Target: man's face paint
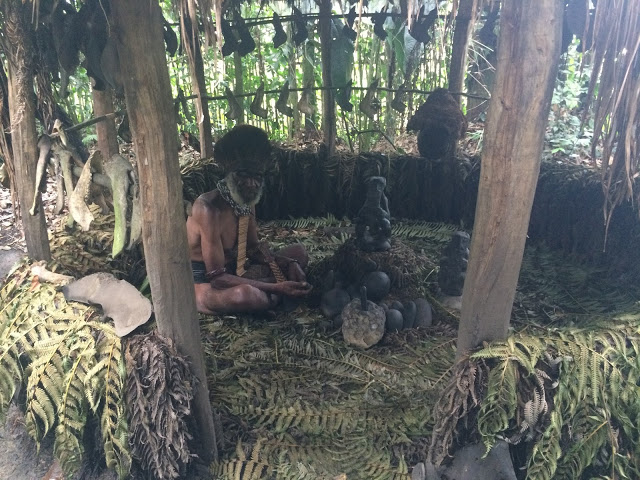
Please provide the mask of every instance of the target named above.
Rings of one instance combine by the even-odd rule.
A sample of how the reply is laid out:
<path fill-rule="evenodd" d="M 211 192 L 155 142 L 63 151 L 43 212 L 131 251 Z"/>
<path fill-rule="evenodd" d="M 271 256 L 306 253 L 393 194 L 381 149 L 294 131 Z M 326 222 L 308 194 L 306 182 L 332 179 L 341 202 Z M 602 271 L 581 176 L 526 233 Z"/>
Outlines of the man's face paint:
<path fill-rule="evenodd" d="M 264 183 L 264 176 L 256 173 L 244 171 L 236 171 L 230 173 L 227 183 L 234 200 L 243 205 L 250 205 L 252 206 L 258 203 L 262 195 Z"/>

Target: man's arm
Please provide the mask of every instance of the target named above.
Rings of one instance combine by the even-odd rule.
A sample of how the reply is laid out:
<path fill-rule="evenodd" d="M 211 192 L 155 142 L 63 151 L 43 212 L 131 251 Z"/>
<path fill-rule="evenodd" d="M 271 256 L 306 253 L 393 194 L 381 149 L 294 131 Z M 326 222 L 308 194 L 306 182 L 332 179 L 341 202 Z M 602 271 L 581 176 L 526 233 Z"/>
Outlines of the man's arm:
<path fill-rule="evenodd" d="M 221 227 L 217 209 L 208 204 L 205 200 L 198 198 L 194 203 L 192 210 L 192 220 L 198 225 L 200 240 L 200 247 L 202 258 L 206 268 L 206 272 L 222 271 L 225 265 L 225 260 L 221 234 L 220 235 Z"/>
<path fill-rule="evenodd" d="M 269 260 L 265 257 L 264 249 L 266 249 L 270 256 L 276 263 L 286 278 L 298 282 L 306 282 L 306 276 L 297 259 L 280 254 L 273 253 L 266 242 L 260 242 L 258 238 L 258 229 L 255 214 L 255 209 L 251 217 L 247 235 L 247 240 L 248 256 L 252 262 L 257 263 L 268 264 Z"/>
<path fill-rule="evenodd" d="M 229 288 L 243 284 L 249 285 L 268 293 L 295 296 L 305 295 L 309 290 L 309 285 L 302 282 L 284 282 L 279 284 L 262 282 L 255 280 L 242 278 L 224 271 L 225 261 L 223 244 L 220 232 L 225 226 L 219 217 L 219 212 L 201 201 L 197 201 L 192 212 L 194 218 L 200 226 L 202 256 L 213 288 Z"/>

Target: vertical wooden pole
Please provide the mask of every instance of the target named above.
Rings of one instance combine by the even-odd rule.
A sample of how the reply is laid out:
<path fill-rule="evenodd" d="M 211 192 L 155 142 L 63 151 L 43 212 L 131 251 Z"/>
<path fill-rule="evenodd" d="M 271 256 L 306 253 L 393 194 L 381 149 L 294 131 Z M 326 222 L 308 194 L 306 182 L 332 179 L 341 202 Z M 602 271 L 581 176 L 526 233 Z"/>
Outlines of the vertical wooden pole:
<path fill-rule="evenodd" d="M 113 155 L 119 153 L 119 148 L 117 138 L 117 134 L 114 119 L 106 119 L 96 124 L 96 129 L 98 150 L 103 153 L 103 159 L 108 159 Z M 98 117 L 114 112 L 113 101 L 112 89 L 105 89 L 104 91 L 92 90 L 94 112 L 94 116 Z"/>
<path fill-rule="evenodd" d="M 201 149 L 200 154 L 202 158 L 211 158 L 213 155 L 213 146 L 210 114 L 207 100 L 203 99 L 207 94 L 203 60 L 200 41 L 197 26 L 197 7 L 194 0 L 182 0 L 180 4 L 181 19 L 182 25 L 182 41 L 188 57 L 188 64 L 192 82 L 193 93 L 198 97 L 193 101 L 195 102 Z"/>
<path fill-rule="evenodd" d="M 189 357 L 194 373 L 200 381 L 194 397 L 194 414 L 200 430 L 201 458 L 207 461 L 217 457 L 217 451 L 198 320 L 192 276 L 186 243 L 186 226 L 178 159 L 178 139 L 169 78 L 163 45 L 162 16 L 158 0 L 131 1 L 125 0 L 113 0 L 114 27 L 116 31 L 119 58 L 128 60 L 122 66 L 125 95 L 137 157 L 143 220 L 142 235 L 147 270 L 159 333 L 174 340 L 180 353 Z"/>
<path fill-rule="evenodd" d="M 331 156 L 335 150 L 336 128 L 336 116 L 334 96 L 334 91 L 330 88 L 332 87 L 331 74 L 331 45 L 332 41 L 331 30 L 331 10 L 332 4 L 331 0 L 321 0 L 319 11 L 319 18 L 321 49 L 322 72 L 323 86 L 322 96 L 323 106 L 323 118 L 322 127 L 324 134 L 324 142 Z"/>
<path fill-rule="evenodd" d="M 29 209 L 34 199 L 36 175 L 36 166 L 38 158 L 36 125 L 35 120 L 35 100 L 32 59 L 33 49 L 32 37 L 33 29 L 30 20 L 30 5 L 19 1 L 11 1 L 6 3 L 5 29 L 10 49 L 8 63 L 9 104 L 13 153 L 12 165 L 14 169 L 16 185 L 11 186 L 17 191 L 28 256 L 33 260 L 50 260 L 51 256 L 44 211 L 42 204 L 35 215 L 29 215 Z"/>
<path fill-rule="evenodd" d="M 233 54 L 234 66 L 234 94 L 237 98 L 238 102 L 244 107 L 244 97 L 238 97 L 244 94 L 243 73 L 242 57 L 240 55 L 236 50 Z M 243 107 L 241 118 L 236 121 L 236 123 L 243 123 L 245 120 L 245 113 Z"/>
<path fill-rule="evenodd" d="M 469 45 L 472 35 L 475 22 L 478 4 L 478 0 L 460 0 L 456 18 L 452 49 L 449 76 L 449 92 L 462 92 L 464 87 L 464 81 L 466 73 L 467 55 Z"/>
<path fill-rule="evenodd" d="M 463 294 L 457 353 L 459 357 L 485 341 L 506 339 L 522 259 L 533 200 L 539 173 L 544 133 L 547 122 L 560 53 L 560 41 L 564 2 L 560 0 L 505 0 L 501 14 L 496 81 L 485 128 L 480 181 L 468 269 Z"/>

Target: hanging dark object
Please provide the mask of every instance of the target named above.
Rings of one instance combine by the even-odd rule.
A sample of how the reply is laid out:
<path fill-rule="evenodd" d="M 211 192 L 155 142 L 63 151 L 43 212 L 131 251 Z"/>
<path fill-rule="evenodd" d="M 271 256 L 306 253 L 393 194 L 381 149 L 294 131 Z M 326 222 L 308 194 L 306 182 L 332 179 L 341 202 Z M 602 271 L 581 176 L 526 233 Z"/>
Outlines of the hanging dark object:
<path fill-rule="evenodd" d="M 315 108 L 311 105 L 310 101 L 312 93 L 312 81 L 311 80 L 304 88 L 299 101 L 297 105 L 298 110 L 306 115 L 310 116 L 315 113 Z"/>
<path fill-rule="evenodd" d="M 185 123 L 181 119 L 184 118 L 188 124 L 192 122 L 191 116 L 189 112 L 185 94 L 182 88 L 178 87 L 178 94 L 174 102 L 174 108 L 176 120 L 179 124 Z M 182 110 L 183 117 L 180 116 L 181 108 Z"/>
<path fill-rule="evenodd" d="M 228 101 L 230 109 L 229 111 L 225 113 L 225 117 L 230 120 L 238 120 L 242 118 L 243 110 L 241 106 L 238 101 L 229 87 L 225 87 L 225 95 Z"/>
<path fill-rule="evenodd" d="M 110 13 L 108 9 L 97 0 L 88 0 L 83 4 L 75 18 L 74 28 L 79 29 L 78 37 L 81 52 L 83 53 L 85 58 L 82 64 L 91 80 L 93 89 L 103 91 L 108 85 L 103 73 L 100 63 L 103 50 L 107 42 L 109 35 L 109 31 L 107 17 Z"/>
<path fill-rule="evenodd" d="M 164 19 L 163 26 L 163 35 L 166 47 L 166 51 L 168 52 L 171 57 L 173 57 L 177 51 L 178 47 L 178 40 L 176 34 L 169 23 Z"/>
<path fill-rule="evenodd" d="M 431 38 L 428 32 L 435 22 L 437 18 L 437 9 L 435 8 L 425 16 L 421 15 L 425 6 L 422 6 L 418 18 L 409 30 L 409 34 L 416 40 L 421 43 L 426 44 L 430 42 Z"/>
<path fill-rule="evenodd" d="M 391 103 L 391 107 L 398 112 L 402 113 L 406 110 L 406 106 L 403 102 L 404 96 L 406 91 L 404 84 L 399 87 Z"/>
<path fill-rule="evenodd" d="M 350 101 L 351 94 L 352 88 L 352 80 L 348 80 L 350 81 L 343 87 L 338 89 L 336 95 L 336 102 L 344 111 L 351 112 L 353 109 L 353 105 Z"/>
<path fill-rule="evenodd" d="M 356 17 L 356 11 L 355 6 L 353 6 L 346 17 L 346 24 L 343 28 L 343 33 L 346 37 L 352 41 L 355 41 L 357 37 L 356 31 L 352 28 Z"/>
<path fill-rule="evenodd" d="M 292 108 L 288 105 L 289 91 L 289 81 L 287 80 L 283 86 L 280 92 L 278 99 L 276 103 L 276 109 L 283 114 L 289 117 L 293 117 L 294 113 Z"/>
<path fill-rule="evenodd" d="M 308 37 L 308 33 L 305 21 L 303 15 L 299 9 L 298 10 L 294 5 L 293 10 L 294 24 L 294 28 L 293 39 L 296 46 L 298 46 L 304 42 Z"/>
<path fill-rule="evenodd" d="M 343 35 L 347 38 L 352 41 L 352 42 L 356 40 L 357 36 L 357 35 L 356 31 L 346 25 L 344 25 L 343 30 Z"/>
<path fill-rule="evenodd" d="M 254 98 L 250 106 L 250 111 L 255 115 L 264 119 L 266 119 L 268 115 L 267 109 L 262 106 L 263 101 L 264 97 L 264 92 L 265 86 L 263 81 L 261 83 L 257 90 Z"/>
<path fill-rule="evenodd" d="M 254 40 L 251 35 L 250 31 L 245 22 L 243 18 L 238 14 L 236 14 L 235 19 L 236 28 L 239 36 L 240 41 L 238 45 L 237 50 L 240 56 L 244 56 L 251 52 L 256 48 L 256 44 Z"/>
<path fill-rule="evenodd" d="M 374 33 L 382 40 L 386 40 L 387 34 L 383 27 L 386 20 L 388 14 L 386 12 L 386 6 L 380 10 L 382 11 L 372 14 L 372 21 L 374 24 Z"/>
<path fill-rule="evenodd" d="M 374 79 L 371 83 L 362 101 L 359 105 L 359 110 L 372 120 L 374 120 L 374 115 L 379 112 L 380 106 L 379 101 L 375 98 L 375 94 L 377 90 L 379 79 Z"/>
<path fill-rule="evenodd" d="M 231 54 L 237 50 L 239 43 L 233 30 L 228 22 L 223 18 L 221 18 L 220 22 L 224 43 L 222 47 L 221 52 L 223 56 L 227 56 Z"/>
<path fill-rule="evenodd" d="M 278 14 L 274 12 L 273 15 L 273 22 L 275 33 L 273 40 L 273 44 L 274 48 L 278 48 L 286 42 L 287 38 L 286 32 L 285 32 Z"/>
<path fill-rule="evenodd" d="M 79 53 L 80 51 L 80 46 L 78 37 L 81 32 L 76 26 L 78 14 L 73 6 L 69 5 L 64 2 L 60 2 L 53 11 L 51 17 L 51 31 L 53 39 L 53 45 L 56 51 L 57 61 L 60 67 L 61 91 L 65 98 L 68 94 L 67 88 L 69 77 L 76 69 L 80 63 Z"/>
<path fill-rule="evenodd" d="M 352 6 L 349 12 L 346 17 L 346 21 L 348 26 L 352 28 L 357 14 L 356 15 L 356 10 L 355 6 Z"/>
<path fill-rule="evenodd" d="M 453 155 L 457 146 L 458 139 L 464 136 L 467 126 L 467 121 L 459 106 L 458 102 L 445 88 L 437 88 L 429 95 L 427 99 L 410 118 L 407 124 L 406 131 L 419 131 L 417 139 L 418 150 L 423 157 L 430 159 L 436 159 Z"/>

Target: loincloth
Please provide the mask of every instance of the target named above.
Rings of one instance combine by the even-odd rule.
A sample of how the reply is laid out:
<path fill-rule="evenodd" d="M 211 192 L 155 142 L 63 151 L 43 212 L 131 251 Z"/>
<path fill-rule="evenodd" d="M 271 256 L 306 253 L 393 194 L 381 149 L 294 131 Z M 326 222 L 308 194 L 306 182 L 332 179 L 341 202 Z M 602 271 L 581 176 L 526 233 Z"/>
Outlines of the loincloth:
<path fill-rule="evenodd" d="M 251 264 L 247 261 L 246 271 L 242 278 L 258 280 L 265 280 L 272 276 L 271 272 L 268 265 L 260 264 Z M 206 267 L 204 262 L 200 261 L 193 261 L 192 259 L 191 264 L 194 282 L 196 284 L 210 283 L 206 278 Z M 235 261 L 232 266 L 227 267 L 227 273 L 235 274 Z"/>
<path fill-rule="evenodd" d="M 204 262 L 200 261 L 195 261 L 191 260 L 191 265 L 194 282 L 196 284 L 209 283 L 206 278 L 206 267 Z"/>

